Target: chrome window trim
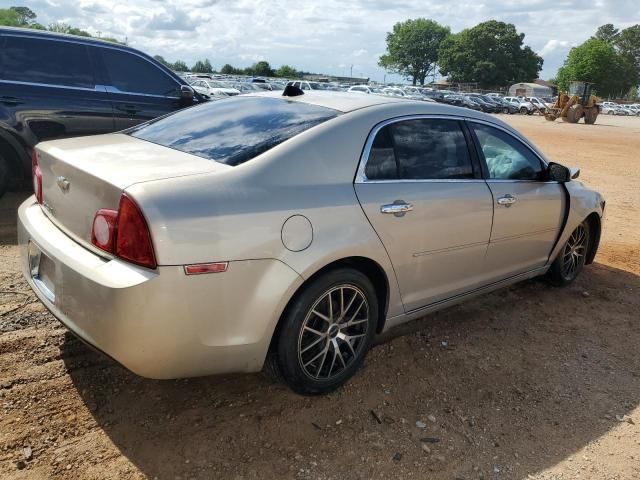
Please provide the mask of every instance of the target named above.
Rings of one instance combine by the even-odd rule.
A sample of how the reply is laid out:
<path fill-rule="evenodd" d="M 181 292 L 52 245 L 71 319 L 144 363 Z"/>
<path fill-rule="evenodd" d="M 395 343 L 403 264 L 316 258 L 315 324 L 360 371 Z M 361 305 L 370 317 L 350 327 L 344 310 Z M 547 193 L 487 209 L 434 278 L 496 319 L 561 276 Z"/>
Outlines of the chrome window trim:
<path fill-rule="evenodd" d="M 143 96 L 143 97 L 160 98 L 166 99 L 167 98 L 174 99 L 178 99 L 181 97 L 164 95 L 151 94 L 123 91 L 119 90 L 117 87 L 110 85 L 105 87 L 106 91 L 109 93 L 128 95 Z M 178 86 L 182 86 L 179 83 Z"/>
<path fill-rule="evenodd" d="M 51 84 L 35 82 L 27 82 L 14 80 L 10 80 L 0 79 L 0 83 L 13 84 L 29 86 L 34 86 L 52 88 L 69 89 L 92 92 L 107 92 L 106 87 L 102 85 L 95 85 L 94 88 L 81 87 L 69 86 L 65 85 Z"/>
<path fill-rule="evenodd" d="M 366 166 L 374 140 L 379 131 L 386 126 L 391 124 L 409 120 L 434 119 L 440 119 L 460 121 L 466 120 L 466 117 L 455 115 L 431 114 L 419 114 L 417 115 L 409 115 L 391 118 L 378 123 L 371 131 L 368 136 L 361 156 L 354 183 L 358 184 L 371 183 L 465 183 L 484 182 L 484 179 L 399 179 L 371 180 L 366 177 Z"/>

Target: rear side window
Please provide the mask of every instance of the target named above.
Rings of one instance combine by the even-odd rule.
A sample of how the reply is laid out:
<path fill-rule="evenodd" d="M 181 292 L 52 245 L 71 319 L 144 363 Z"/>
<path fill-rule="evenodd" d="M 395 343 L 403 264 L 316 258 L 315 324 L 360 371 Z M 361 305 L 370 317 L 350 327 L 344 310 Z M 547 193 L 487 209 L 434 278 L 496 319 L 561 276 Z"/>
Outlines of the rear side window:
<path fill-rule="evenodd" d="M 131 53 L 109 48 L 100 48 L 103 60 L 111 85 L 123 92 L 163 96 L 178 96 L 178 83 L 152 63 Z"/>
<path fill-rule="evenodd" d="M 0 52 L 0 77 L 5 80 L 54 85 L 73 87 L 94 88 L 95 84 L 92 66 L 86 46 L 78 43 L 7 35 L 4 40 L 4 46 Z"/>
<path fill-rule="evenodd" d="M 257 156 L 300 133 L 337 116 L 339 111 L 295 101 L 264 97 L 234 97 L 179 111 L 173 114 L 129 130 L 132 136 L 178 150 L 229 165 L 236 166 Z"/>
<path fill-rule="evenodd" d="M 414 179 L 472 179 L 474 175 L 466 140 L 457 120 L 433 119 L 418 119 L 401 121 L 387 125 L 378 132 L 371 149 L 365 170 L 368 179 L 373 180 Z"/>

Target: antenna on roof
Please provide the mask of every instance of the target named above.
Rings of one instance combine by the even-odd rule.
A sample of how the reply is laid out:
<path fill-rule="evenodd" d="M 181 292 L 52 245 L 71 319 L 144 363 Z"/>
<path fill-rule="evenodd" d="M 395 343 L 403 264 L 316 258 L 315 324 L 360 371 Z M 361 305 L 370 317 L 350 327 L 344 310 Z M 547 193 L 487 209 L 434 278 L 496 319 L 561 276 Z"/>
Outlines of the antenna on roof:
<path fill-rule="evenodd" d="M 304 91 L 300 88 L 296 86 L 292 85 L 287 85 L 284 90 L 282 96 L 293 97 L 297 96 L 304 95 Z"/>

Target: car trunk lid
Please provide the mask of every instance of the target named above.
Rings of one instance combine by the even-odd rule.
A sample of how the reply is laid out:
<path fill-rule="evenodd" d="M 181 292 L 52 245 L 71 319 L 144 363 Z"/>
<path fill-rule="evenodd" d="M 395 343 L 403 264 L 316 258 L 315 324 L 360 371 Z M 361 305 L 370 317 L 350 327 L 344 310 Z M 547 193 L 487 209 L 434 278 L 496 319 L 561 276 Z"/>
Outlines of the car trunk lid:
<path fill-rule="evenodd" d="M 97 136 L 74 138 L 41 143 L 36 148 L 38 161 L 42 174 L 43 208 L 49 217 L 62 229 L 83 243 L 90 244 L 93 218 L 98 209 L 118 209 L 121 193 L 132 184 L 182 176 L 221 171 L 231 168 L 223 164 L 122 134 L 110 134 Z"/>

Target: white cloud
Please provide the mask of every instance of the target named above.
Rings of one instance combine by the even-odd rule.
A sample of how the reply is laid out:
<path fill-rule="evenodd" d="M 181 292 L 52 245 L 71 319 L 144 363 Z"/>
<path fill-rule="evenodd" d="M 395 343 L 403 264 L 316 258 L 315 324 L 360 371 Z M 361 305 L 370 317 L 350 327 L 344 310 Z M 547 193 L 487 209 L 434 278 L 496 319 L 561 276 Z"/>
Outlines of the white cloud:
<path fill-rule="evenodd" d="M 353 72 L 381 80 L 385 72 L 376 65 L 380 52 L 385 51 L 385 37 L 396 22 L 418 17 L 430 18 L 450 27 L 455 32 L 490 19 L 514 23 L 520 32 L 526 34 L 525 42 L 545 58 L 542 78 L 551 77 L 562 63 L 570 47 L 586 40 L 603 23 L 613 23 L 620 28 L 631 25 L 630 19 L 637 18 L 637 0 L 600 0 L 592 2 L 576 0 L 462 0 L 455 2 L 444 2 L 440 0 L 325 0 L 321 3 L 286 0 L 136 0 L 31 0 L 28 6 L 38 14 L 38 21 L 45 24 L 61 20 L 94 33 L 128 40 L 129 44 L 152 55 L 159 54 L 172 61 L 181 59 L 192 65 L 197 59 L 208 58 L 217 68 L 227 63 L 241 67 L 265 58 L 275 67 L 286 63 L 306 71 L 342 74 L 353 64 Z"/>

